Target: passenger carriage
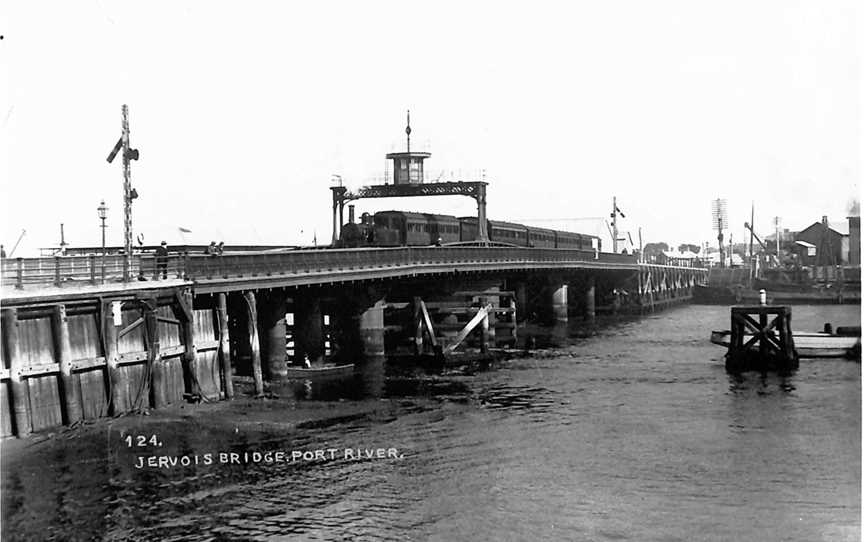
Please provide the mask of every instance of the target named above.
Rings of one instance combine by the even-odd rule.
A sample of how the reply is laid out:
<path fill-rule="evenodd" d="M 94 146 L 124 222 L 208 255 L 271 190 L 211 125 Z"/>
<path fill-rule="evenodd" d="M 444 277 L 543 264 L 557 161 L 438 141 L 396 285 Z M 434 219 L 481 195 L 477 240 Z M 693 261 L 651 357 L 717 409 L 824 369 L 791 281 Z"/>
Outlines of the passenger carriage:
<path fill-rule="evenodd" d="M 507 222 L 489 220 L 489 236 L 491 241 L 525 247 L 529 246 L 528 243 L 528 228 L 524 225 Z"/>
<path fill-rule="evenodd" d="M 454 216 L 396 211 L 382 211 L 374 214 L 374 221 L 379 237 L 385 238 L 389 241 L 394 240 L 396 245 L 424 246 L 440 243 L 444 244 L 458 241 L 460 237 L 459 230 L 459 222 Z M 371 243 L 380 246 L 391 245 L 381 240 Z"/>
<path fill-rule="evenodd" d="M 538 248 L 556 248 L 556 231 L 551 229 L 532 227 L 528 226 L 528 246 Z"/>
<path fill-rule="evenodd" d="M 344 227 L 340 246 L 424 246 L 457 243 L 474 243 L 478 234 L 478 217 L 459 217 L 427 213 L 418 213 L 392 210 L 378 212 L 373 215 L 364 214 L 358 227 L 347 223 Z M 601 248 L 600 239 L 594 236 L 529 226 L 503 221 L 487 221 L 487 231 L 491 242 L 506 245 L 526 247 L 592 250 Z"/>

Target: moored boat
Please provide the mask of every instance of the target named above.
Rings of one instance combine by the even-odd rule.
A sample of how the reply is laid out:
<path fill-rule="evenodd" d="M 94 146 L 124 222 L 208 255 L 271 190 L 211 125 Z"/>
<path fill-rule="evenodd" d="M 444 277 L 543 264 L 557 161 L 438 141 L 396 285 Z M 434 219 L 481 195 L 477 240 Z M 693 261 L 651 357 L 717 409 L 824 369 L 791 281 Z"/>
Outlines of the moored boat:
<path fill-rule="evenodd" d="M 793 332 L 794 347 L 800 358 L 847 358 L 860 359 L 861 344 L 860 327 L 857 335 L 846 335 L 821 332 Z M 731 332 L 727 330 L 711 332 L 711 343 L 729 348 Z M 753 334 L 745 334 L 744 338 L 745 344 Z M 752 347 L 756 348 L 755 342 Z"/>
<path fill-rule="evenodd" d="M 321 378 L 353 375 L 354 371 L 354 363 L 337 365 L 333 364 L 317 365 L 306 367 L 289 366 L 287 371 L 287 377 L 293 379 L 316 378 Z"/>
<path fill-rule="evenodd" d="M 768 289 L 768 304 L 854 304 L 862 302 L 860 291 L 825 288 L 794 291 Z M 759 302 L 759 291 L 742 285 L 732 286 L 712 286 L 696 284 L 694 288 L 694 302 L 701 304 L 751 304 Z"/>

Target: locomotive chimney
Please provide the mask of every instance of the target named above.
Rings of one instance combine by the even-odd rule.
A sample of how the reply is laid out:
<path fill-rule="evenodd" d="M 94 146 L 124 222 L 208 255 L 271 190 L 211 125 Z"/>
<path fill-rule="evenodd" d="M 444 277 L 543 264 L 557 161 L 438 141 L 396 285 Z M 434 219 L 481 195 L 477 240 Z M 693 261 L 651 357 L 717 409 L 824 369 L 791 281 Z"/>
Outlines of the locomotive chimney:
<path fill-rule="evenodd" d="M 348 222 L 349 224 L 353 224 L 355 220 L 355 206 L 354 204 L 350 204 L 348 205 L 349 213 Z"/>

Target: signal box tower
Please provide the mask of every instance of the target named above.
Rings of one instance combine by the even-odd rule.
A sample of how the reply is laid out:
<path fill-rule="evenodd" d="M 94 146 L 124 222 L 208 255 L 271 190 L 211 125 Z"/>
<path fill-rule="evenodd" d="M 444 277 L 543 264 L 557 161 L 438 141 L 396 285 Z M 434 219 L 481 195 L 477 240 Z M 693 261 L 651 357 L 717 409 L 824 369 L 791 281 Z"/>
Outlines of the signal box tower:
<path fill-rule="evenodd" d="M 351 193 L 345 186 L 331 186 L 333 200 L 333 234 L 332 241 L 335 246 L 340 238 L 345 204 L 350 201 L 365 198 L 462 195 L 474 198 L 477 202 L 478 214 L 478 229 L 476 241 L 483 244 L 489 242 L 486 214 L 486 187 L 488 183 L 484 181 L 460 182 L 444 182 L 424 183 L 424 160 L 432 155 L 427 152 L 412 152 L 410 148 L 410 139 L 411 131 L 409 110 L 406 130 L 406 151 L 386 154 L 386 158 L 393 161 L 393 184 L 365 186 Z"/>
<path fill-rule="evenodd" d="M 410 110 L 407 115 L 406 136 L 406 151 L 386 154 L 386 158 L 392 160 L 393 181 L 395 185 L 416 184 L 424 183 L 424 160 L 432 155 L 427 152 L 411 152 L 410 141 L 411 130 L 410 123 Z"/>

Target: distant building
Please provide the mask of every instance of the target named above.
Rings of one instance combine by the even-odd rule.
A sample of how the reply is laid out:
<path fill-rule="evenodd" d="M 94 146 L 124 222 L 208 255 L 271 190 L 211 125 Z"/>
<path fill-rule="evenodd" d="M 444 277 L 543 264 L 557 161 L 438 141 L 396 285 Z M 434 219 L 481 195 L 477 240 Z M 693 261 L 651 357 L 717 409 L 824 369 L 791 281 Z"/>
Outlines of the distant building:
<path fill-rule="evenodd" d="M 849 240 L 848 223 L 829 223 L 826 215 L 821 222 L 815 222 L 795 235 L 795 241 L 802 241 L 816 247 L 815 259 L 809 265 L 840 265 L 847 262 L 849 257 Z"/>
<path fill-rule="evenodd" d="M 656 258 L 656 263 L 667 265 L 672 265 L 690 267 L 695 267 L 701 265 L 700 257 L 696 254 L 688 250 L 682 251 L 662 251 Z"/>
<path fill-rule="evenodd" d="M 787 228 L 780 231 L 780 237 L 781 247 L 786 247 L 784 246 L 791 245 L 795 240 L 796 232 L 791 231 Z M 764 242 L 770 247 L 775 247 L 777 237 L 776 233 L 772 232 L 763 238 Z"/>
<path fill-rule="evenodd" d="M 849 243 L 848 258 L 848 263 L 851 265 L 861 265 L 860 254 L 861 249 L 860 228 L 860 216 L 851 216 L 847 217 L 849 230 L 849 234 L 848 239 Z"/>
<path fill-rule="evenodd" d="M 793 248 L 793 252 L 797 257 L 797 261 L 802 265 L 811 266 L 816 264 L 817 246 L 806 241 L 799 240 L 794 243 Z"/>

